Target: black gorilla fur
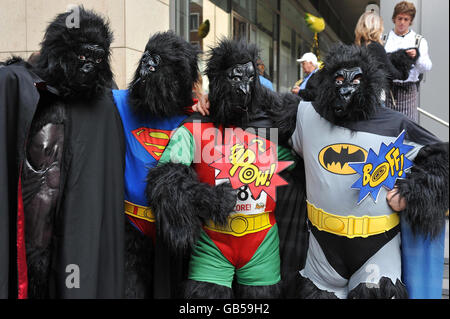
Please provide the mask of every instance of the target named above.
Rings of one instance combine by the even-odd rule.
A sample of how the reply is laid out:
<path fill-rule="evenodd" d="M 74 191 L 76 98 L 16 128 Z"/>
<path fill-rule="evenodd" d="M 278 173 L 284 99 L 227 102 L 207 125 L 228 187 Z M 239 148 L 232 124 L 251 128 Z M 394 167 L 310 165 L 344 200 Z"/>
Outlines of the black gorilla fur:
<path fill-rule="evenodd" d="M 236 64 L 242 64 L 251 61 L 256 69 L 256 64 L 259 54 L 259 50 L 257 46 L 253 44 L 248 44 L 243 41 L 227 41 L 223 40 L 218 47 L 212 48 L 209 54 L 210 58 L 207 65 L 206 72 L 209 79 L 209 100 L 211 105 L 210 112 L 210 117 L 216 125 L 234 125 L 238 126 L 247 125 L 247 120 L 254 118 L 260 112 L 266 112 L 270 115 L 272 120 L 277 120 L 273 125 L 279 129 L 278 134 L 279 142 L 284 143 L 291 135 L 296 122 L 295 116 L 284 116 L 280 119 L 281 114 L 285 115 L 287 110 L 296 112 L 300 97 L 291 93 L 277 94 L 261 85 L 259 81 L 255 81 L 253 91 L 252 89 L 251 104 L 246 112 L 241 109 L 237 109 L 231 104 L 230 97 L 231 87 L 226 85 L 227 77 L 226 70 Z"/>
<path fill-rule="evenodd" d="M 236 298 L 241 299 L 265 299 L 280 298 L 282 295 L 282 287 L 285 282 L 281 281 L 276 284 L 267 286 L 253 286 L 243 285 L 236 283 L 234 288 L 236 292 Z"/>
<path fill-rule="evenodd" d="M 148 174 L 147 197 L 149 204 L 155 214 L 157 226 L 162 235 L 175 250 L 184 249 L 194 244 L 203 221 L 211 219 L 220 225 L 225 224 L 228 216 L 233 210 L 235 203 L 235 197 L 234 192 L 228 184 L 214 187 L 199 182 L 193 169 L 180 164 L 173 164 L 167 163 L 152 169 Z M 243 110 L 237 111 L 230 101 L 231 88 L 226 83 L 226 70 L 235 64 L 252 62 L 255 67 L 259 51 L 255 45 L 234 41 L 222 41 L 219 46 L 211 49 L 210 56 L 206 70 L 210 82 L 209 87 L 210 91 L 209 98 L 211 106 L 210 111 L 210 117 L 216 125 L 234 125 L 241 126 L 247 118 L 256 117 L 260 111 L 273 104 L 282 105 L 279 97 L 261 86 L 259 81 L 255 81 L 255 88 L 252 92 L 252 101 L 247 113 Z M 179 200 L 169 202 L 162 200 L 168 193 Z M 139 74 L 137 70 L 133 86 L 140 85 Z M 183 231 L 173 232 L 173 226 L 177 227 Z M 179 179 L 178 183 L 171 183 L 174 179 Z M 161 59 L 163 62 L 165 56 L 161 55 Z M 170 181 L 171 187 L 167 186 Z"/>
<path fill-rule="evenodd" d="M 350 291 L 347 297 L 349 299 L 408 299 L 408 294 L 405 286 L 398 278 L 394 284 L 390 278 L 385 277 L 381 277 L 378 284 L 371 286 L 366 283 L 361 283 L 356 287 Z"/>
<path fill-rule="evenodd" d="M 370 115 L 374 113 L 377 107 L 381 107 L 380 97 L 381 91 L 386 85 L 386 76 L 375 57 L 373 57 L 365 47 L 351 46 L 340 44 L 336 44 L 330 51 L 324 60 L 324 68 L 320 71 L 321 83 L 321 87 L 318 93 L 316 100 L 312 102 L 317 112 L 324 118 L 334 124 L 341 125 L 351 122 L 364 120 L 368 119 Z M 338 98 L 334 80 L 334 73 L 338 70 L 344 68 L 352 68 L 354 67 L 361 67 L 363 74 L 360 89 L 354 95 L 345 113 L 341 116 L 337 117 L 334 113 L 331 107 Z"/>
<path fill-rule="evenodd" d="M 145 51 L 138 64 L 133 81 L 129 84 L 128 97 L 128 104 L 136 115 L 144 119 L 163 118 L 186 114 L 187 108 L 193 104 L 192 89 L 198 78 L 198 49 L 171 31 L 155 33 L 146 44 Z M 165 250 L 164 244 L 168 244 L 175 248 L 176 256 L 180 257 L 187 247 L 192 244 L 196 235 L 193 230 L 192 224 L 201 223 L 187 213 L 175 215 L 184 209 L 176 210 L 186 199 L 177 201 L 167 200 L 168 193 L 152 185 L 163 182 L 160 186 L 174 186 L 171 191 L 181 195 L 185 194 L 185 187 L 188 192 L 193 192 L 189 185 L 175 183 L 180 179 L 175 176 L 159 176 L 165 169 L 156 167 L 150 170 L 146 193 L 155 216 L 156 221 L 157 237 L 155 241 L 141 233 L 126 221 L 126 298 L 142 298 L 159 297 L 160 291 L 160 285 L 154 277 L 160 270 L 160 265 L 165 263 L 157 258 L 171 258 L 166 255 L 164 257 L 156 256 L 160 251 Z M 179 224 L 182 220 L 191 224 L 186 228 L 186 232 L 170 232 L 168 225 Z M 148 58 L 158 55 L 159 63 L 153 73 L 148 70 Z M 188 168 L 184 166 L 185 170 L 177 173 L 184 174 Z M 167 273 L 171 273 L 171 269 L 163 269 Z M 165 181 L 175 181 L 165 185 Z M 159 238 L 163 239 L 165 243 L 159 242 Z M 157 241 L 158 248 L 153 247 Z M 172 276 L 170 280 L 177 280 Z"/>
<path fill-rule="evenodd" d="M 135 111 L 140 113 L 158 117 L 167 117 L 184 114 L 184 109 L 192 104 L 192 92 L 193 84 L 198 80 L 198 55 L 199 51 L 189 43 L 180 37 L 176 36 L 172 31 L 161 33 L 157 33 L 150 38 L 145 48 L 145 53 L 154 54 L 160 55 L 161 61 L 156 72 L 148 73 L 147 76 L 142 76 L 140 70 L 145 56 L 141 57 L 138 67 L 135 73 L 133 81 L 129 84 L 129 101 Z"/>
<path fill-rule="evenodd" d="M 78 99 L 89 100 L 96 97 L 103 89 L 111 84 L 113 75 L 109 64 L 110 52 L 110 45 L 113 40 L 113 36 L 108 24 L 98 15 L 92 11 L 86 10 L 81 6 L 77 11 L 67 12 L 58 15 L 50 24 L 45 33 L 43 41 L 41 44 L 40 56 L 35 66 L 33 71 L 48 83 L 47 84 L 57 89 L 61 97 L 69 99 Z M 107 53 L 102 62 L 97 65 L 96 81 L 79 82 L 74 80 L 78 72 L 78 51 L 81 44 L 94 44 L 99 46 Z M 79 27 L 68 28 L 65 21 L 72 12 L 79 12 Z"/>
<path fill-rule="evenodd" d="M 297 288 L 296 292 L 297 294 L 297 298 L 302 299 L 339 299 L 333 292 L 325 291 L 327 290 L 322 290 L 315 286 L 315 285 L 309 278 L 305 278 L 297 274 L 293 280 L 294 280 Z"/>
<path fill-rule="evenodd" d="M 27 142 L 27 160 L 35 159 L 29 154 L 33 137 L 45 126 L 50 123 L 65 125 L 67 118 L 67 106 L 74 101 L 92 101 L 99 96 L 112 81 L 112 74 L 109 63 L 110 47 L 113 38 L 108 26 L 101 17 L 92 11 L 86 10 L 82 7 L 78 7 L 76 11 L 79 15 L 79 27 L 67 28 L 66 19 L 73 11 L 60 14 L 52 21 L 46 30 L 43 42 L 41 44 L 40 55 L 36 65 L 32 66 L 24 62 L 19 58 L 13 58 L 7 61 L 6 65 L 17 63 L 22 63 L 46 82 L 49 92 L 57 93 L 61 99 L 56 98 L 44 90 L 40 92 L 39 106 L 35 114 L 28 134 L 29 138 Z M 36 204 L 31 201 L 48 180 L 59 183 L 59 173 L 47 173 L 47 168 L 61 164 L 56 161 L 47 163 L 48 167 L 38 167 L 38 173 L 28 174 L 34 170 L 25 168 L 22 172 L 24 201 L 25 211 L 28 212 L 27 219 L 33 221 L 32 214 L 42 214 L 45 219 L 43 230 L 51 234 L 50 242 L 41 247 L 40 240 L 41 233 L 36 234 L 30 231 L 26 232 L 27 240 L 26 247 L 29 286 L 28 297 L 33 298 L 49 298 L 49 278 L 53 260 L 53 252 L 56 248 L 54 228 L 57 224 L 54 206 L 46 212 L 46 199 L 42 200 Z M 97 65 L 97 70 L 94 81 L 74 81 L 79 71 L 77 52 L 83 44 L 91 44 L 100 46 L 106 54 L 102 62 Z M 41 153 L 35 157 L 45 155 Z M 67 139 L 63 133 L 62 138 Z"/>
<path fill-rule="evenodd" d="M 232 105 L 230 97 L 232 88 L 225 83 L 228 81 L 226 71 L 233 66 L 237 64 L 244 64 L 251 61 L 256 71 L 256 62 L 259 52 L 255 44 L 248 44 L 243 41 L 228 41 L 222 40 L 219 45 L 211 49 L 209 53 L 209 58 L 205 72 L 209 80 L 209 88 L 210 92 L 209 96 L 210 106 L 210 117 L 216 125 L 222 125 L 226 127 L 230 125 L 242 126 L 251 114 L 258 111 L 266 105 L 270 105 L 270 101 L 264 100 L 266 98 L 270 99 L 270 95 L 263 93 L 268 91 L 263 90 L 259 81 L 254 81 L 254 88 L 251 93 L 251 101 L 247 111 Z"/>
<path fill-rule="evenodd" d="M 196 173 L 192 168 L 183 164 L 173 163 L 166 163 L 150 170 L 148 177 L 146 194 L 155 216 L 157 230 L 169 245 L 176 251 L 183 251 L 194 245 L 204 222 L 210 219 L 219 225 L 225 225 L 229 214 L 233 211 L 236 201 L 235 193 L 230 184 L 226 183 L 213 187 L 205 183 L 200 183 Z"/>
<path fill-rule="evenodd" d="M 146 299 L 153 295 L 153 287 L 154 251 L 152 238 L 146 236 L 142 234 L 137 230 L 127 221 L 125 221 L 125 298 L 130 299 Z"/>
<path fill-rule="evenodd" d="M 418 59 L 420 54 L 418 50 L 416 48 L 416 57 L 412 58 L 407 54 L 405 49 L 401 49 L 387 54 L 391 62 L 400 73 L 401 75 L 400 80 L 406 80 L 408 77 L 411 69 L 413 65 L 417 60 Z"/>
<path fill-rule="evenodd" d="M 334 124 L 341 125 L 351 122 L 364 120 L 374 113 L 377 107 L 381 107 L 381 102 L 379 98 L 382 89 L 387 87 L 387 80 L 385 74 L 376 58 L 372 57 L 367 49 L 364 47 L 344 45 L 339 43 L 333 46 L 329 53 L 324 60 L 324 67 L 315 74 L 316 80 L 320 85 L 315 92 L 315 99 L 311 102 L 319 114 L 324 118 Z M 360 88 L 354 95 L 344 115 L 340 117 L 336 116 L 331 107 L 337 99 L 337 92 L 335 88 L 334 73 L 338 70 L 344 68 L 352 68 L 354 67 L 360 67 L 364 75 Z M 296 123 L 296 117 L 299 100 L 292 95 L 284 98 L 284 103 L 280 105 L 275 105 L 271 108 L 270 113 L 279 131 L 280 142 L 285 142 L 291 137 L 295 129 Z"/>
<path fill-rule="evenodd" d="M 200 282 L 191 280 L 187 280 L 184 284 L 184 294 L 187 299 L 231 299 L 234 297 L 233 290 L 227 287 L 206 282 Z"/>
<path fill-rule="evenodd" d="M 385 85 L 385 77 L 377 63 L 368 53 L 367 49 L 354 46 L 347 46 L 339 44 L 330 51 L 324 62 L 325 67 L 320 71 L 321 85 L 317 99 L 311 103 L 318 113 L 324 118 L 334 124 L 345 126 L 350 123 L 366 120 L 372 116 L 380 106 L 379 96 L 380 91 Z M 448 142 L 426 145 L 419 151 L 414 161 L 414 165 L 404 179 L 398 179 L 396 183 L 400 195 L 406 199 L 407 204 L 406 209 L 400 213 L 411 226 L 414 233 L 426 235 L 433 239 L 443 231 L 445 222 L 445 213 L 448 209 L 449 204 L 448 197 L 448 153 L 449 149 Z M 332 107 L 338 98 L 335 87 L 335 72 L 341 68 L 361 67 L 363 73 L 360 90 L 356 92 L 345 116 L 337 118 L 332 111 Z M 349 293 L 348 298 L 407 298 L 406 288 L 399 280 L 394 284 L 389 278 L 381 277 L 378 287 L 368 287 L 362 283 Z M 333 294 L 318 289 L 307 279 L 301 277 L 298 282 L 301 287 L 301 296 L 305 294 L 316 298 L 334 298 Z M 284 124 L 284 130 L 291 135 L 295 127 L 291 117 L 295 117 L 298 109 L 291 104 L 286 113 L 278 116 L 277 122 Z M 390 59 L 405 58 L 404 53 L 399 51 L 393 55 Z M 404 72 L 410 69 L 411 59 L 406 60 Z"/>
<path fill-rule="evenodd" d="M 214 187 L 199 181 L 197 175 L 193 169 L 182 164 L 172 163 L 165 163 L 151 170 L 148 175 L 147 198 L 156 218 L 157 228 L 174 249 L 185 249 L 194 244 L 205 221 L 211 220 L 218 225 L 226 224 L 229 214 L 233 212 L 236 201 L 236 193 L 227 182 Z M 255 45 L 236 41 L 222 40 L 217 47 L 211 49 L 206 70 L 209 81 L 210 120 L 217 126 L 236 126 L 244 128 L 268 117 L 263 113 L 275 104 L 281 107 L 285 100 L 294 101 L 298 104 L 299 99 L 290 94 L 282 97 L 261 86 L 257 78 L 252 84 L 251 99 L 246 108 L 242 108 L 231 102 L 232 91 L 226 71 L 237 64 L 252 63 L 255 71 L 258 51 Z M 281 283 L 270 286 L 255 286 L 247 287 L 235 284 L 236 295 L 231 288 L 211 283 L 188 280 L 184 286 L 184 293 L 186 298 L 231 298 L 235 296 L 242 298 L 273 298 L 280 295 Z"/>
<path fill-rule="evenodd" d="M 414 233 L 419 233 L 429 235 L 432 239 L 438 236 L 444 228 L 446 218 L 444 213 L 448 210 L 449 204 L 449 176 L 448 172 L 449 162 L 449 145 L 447 141 L 446 143 L 438 143 L 424 146 L 418 153 L 414 161 L 414 165 L 408 173 L 405 179 L 400 179 L 395 183 L 399 190 L 399 194 L 405 198 L 407 203 L 406 209 L 401 213 L 410 225 Z"/>

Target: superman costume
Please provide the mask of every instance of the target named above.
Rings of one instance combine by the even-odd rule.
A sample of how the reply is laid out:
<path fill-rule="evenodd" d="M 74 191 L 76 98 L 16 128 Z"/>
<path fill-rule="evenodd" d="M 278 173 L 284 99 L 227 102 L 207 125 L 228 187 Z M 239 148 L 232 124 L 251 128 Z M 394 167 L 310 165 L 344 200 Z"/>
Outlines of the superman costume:
<path fill-rule="evenodd" d="M 173 132 L 188 115 L 181 115 L 170 117 L 154 117 L 140 113 L 136 114 L 129 105 L 129 90 L 113 90 L 113 97 L 123 123 L 126 147 L 125 156 L 125 174 L 124 179 L 125 191 L 124 195 L 125 203 L 126 228 L 125 237 L 126 241 L 125 258 L 126 262 L 125 271 L 126 283 L 125 281 L 126 298 L 167 298 L 176 297 L 178 293 L 178 286 L 185 276 L 187 260 L 184 256 L 174 256 L 169 253 L 163 241 L 158 240 L 158 234 L 156 230 L 154 215 L 148 206 L 145 191 L 147 182 L 146 177 L 149 170 L 156 166 Z M 185 108 L 186 113 L 191 112 L 191 105 Z"/>
<path fill-rule="evenodd" d="M 168 143 L 172 133 L 188 115 L 183 115 L 166 118 L 136 116 L 128 105 L 128 90 L 113 90 L 114 101 L 121 116 L 125 134 L 126 146 L 125 185 L 125 213 L 129 222 L 142 233 L 155 239 L 155 231 L 153 215 L 147 205 L 147 201 L 145 197 L 146 177 L 148 170 L 156 166 L 164 150 Z"/>

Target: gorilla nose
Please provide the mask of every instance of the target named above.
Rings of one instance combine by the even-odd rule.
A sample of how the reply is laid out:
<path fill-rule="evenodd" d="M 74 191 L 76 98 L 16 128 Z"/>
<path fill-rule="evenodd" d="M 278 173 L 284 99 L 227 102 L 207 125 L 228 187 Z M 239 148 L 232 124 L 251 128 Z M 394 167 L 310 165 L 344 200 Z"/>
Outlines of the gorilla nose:
<path fill-rule="evenodd" d="M 86 65 L 85 63 L 81 69 L 81 71 L 87 74 L 88 73 L 89 73 L 94 70 L 94 67 L 92 63 L 86 63 Z"/>
<path fill-rule="evenodd" d="M 349 100 L 355 91 L 356 90 L 352 87 L 343 87 L 339 89 L 339 93 L 344 100 Z"/>
<path fill-rule="evenodd" d="M 238 88 L 239 93 L 244 95 L 248 95 L 250 92 L 250 85 L 247 83 L 241 83 Z"/>

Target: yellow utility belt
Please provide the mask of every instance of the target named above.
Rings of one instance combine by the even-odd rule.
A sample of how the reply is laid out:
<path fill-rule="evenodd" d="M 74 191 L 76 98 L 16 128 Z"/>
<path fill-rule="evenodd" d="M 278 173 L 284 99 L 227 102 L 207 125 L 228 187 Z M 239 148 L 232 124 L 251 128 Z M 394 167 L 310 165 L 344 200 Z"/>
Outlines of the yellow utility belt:
<path fill-rule="evenodd" d="M 307 207 L 308 217 L 312 224 L 319 230 L 350 238 L 359 237 L 367 237 L 385 232 L 393 228 L 398 225 L 400 221 L 398 213 L 393 213 L 389 215 L 375 216 L 364 216 L 360 217 L 350 216 L 340 216 L 328 213 L 316 207 L 307 201 Z"/>
<path fill-rule="evenodd" d="M 266 212 L 258 214 L 250 215 L 246 215 L 238 213 L 229 216 L 228 219 L 227 225 L 223 227 L 216 225 L 210 220 L 205 226 L 206 229 L 212 230 L 216 232 L 233 235 L 238 237 L 246 235 L 246 234 L 255 233 L 271 227 L 270 218 L 269 216 L 270 212 Z"/>
<path fill-rule="evenodd" d="M 137 205 L 127 201 L 125 201 L 125 214 L 127 214 L 133 217 L 134 217 L 146 220 L 150 222 L 155 222 L 155 218 L 153 214 L 153 213 L 149 207 Z"/>

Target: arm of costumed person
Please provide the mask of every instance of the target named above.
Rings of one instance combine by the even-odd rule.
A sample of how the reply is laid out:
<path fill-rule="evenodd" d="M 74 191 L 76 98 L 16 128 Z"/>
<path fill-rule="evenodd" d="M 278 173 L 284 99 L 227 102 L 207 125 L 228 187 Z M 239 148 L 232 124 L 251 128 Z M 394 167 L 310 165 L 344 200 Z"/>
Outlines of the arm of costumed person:
<path fill-rule="evenodd" d="M 400 212 L 401 220 L 402 280 L 407 287 L 409 298 L 414 299 L 440 299 L 442 295 L 442 281 L 444 270 L 445 228 L 445 216 L 449 206 L 448 199 L 448 142 L 427 143 L 421 148 L 413 161 L 413 166 L 405 179 L 397 180 L 396 187 L 400 196 L 406 203 L 406 208 Z"/>
<path fill-rule="evenodd" d="M 165 242 L 176 251 L 182 251 L 194 245 L 203 225 L 208 219 L 217 225 L 226 225 L 229 214 L 233 212 L 236 204 L 236 194 L 229 183 L 225 183 L 215 186 L 200 182 L 196 172 L 191 165 L 194 161 L 195 143 L 193 135 L 182 125 L 173 135 L 157 166 L 149 171 L 147 179 L 146 197 L 155 216 L 157 230 Z"/>
<path fill-rule="evenodd" d="M 302 100 L 307 101 L 313 101 L 315 100 L 318 93 L 317 92 L 320 86 L 321 76 L 320 70 L 319 70 L 312 74 L 307 83 L 305 89 L 301 89 L 298 94 L 301 98 Z"/>
<path fill-rule="evenodd" d="M 278 129 L 278 133 L 279 145 L 283 145 L 285 146 L 289 144 L 289 140 L 295 130 L 296 126 L 297 112 L 301 99 L 298 95 L 290 93 L 286 93 L 280 95 L 280 103 L 274 103 L 267 111 L 273 122 L 275 127 Z"/>
<path fill-rule="evenodd" d="M 449 192 L 449 177 L 448 173 L 449 161 L 449 142 L 439 142 L 424 146 L 420 150 L 414 160 L 414 165 L 404 179 L 399 179 L 396 183 L 399 195 L 406 199 L 406 207 L 401 213 L 406 221 L 410 224 L 413 233 L 427 236 L 431 239 L 435 239 L 444 229 L 446 214 L 448 212 L 449 204 L 448 196 Z"/>
<path fill-rule="evenodd" d="M 388 60 L 385 61 L 385 63 L 390 80 L 398 79 L 399 80 L 406 80 L 409 76 L 410 71 L 413 65 L 419 57 L 419 52 L 420 51 L 416 50 L 417 53 L 414 59 L 409 56 L 406 52 L 406 49 L 401 49 L 387 54 Z"/>

